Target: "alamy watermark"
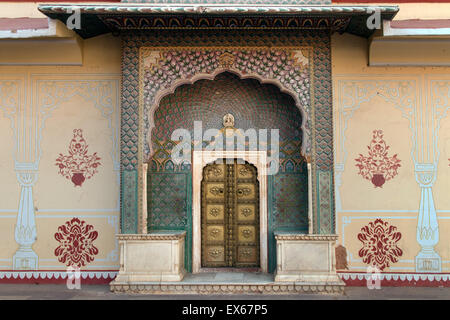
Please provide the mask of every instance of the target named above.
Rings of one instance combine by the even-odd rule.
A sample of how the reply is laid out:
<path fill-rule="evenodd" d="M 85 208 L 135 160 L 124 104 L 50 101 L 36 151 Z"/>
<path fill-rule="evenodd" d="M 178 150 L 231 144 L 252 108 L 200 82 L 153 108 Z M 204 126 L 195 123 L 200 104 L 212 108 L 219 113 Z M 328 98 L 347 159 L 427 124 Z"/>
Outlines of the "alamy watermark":
<path fill-rule="evenodd" d="M 81 28 L 81 15 L 80 8 L 78 7 L 70 7 L 72 8 L 67 8 L 66 11 L 69 14 L 71 14 L 66 21 L 66 24 L 67 28 L 71 30 L 76 29 L 80 30 Z"/>
<path fill-rule="evenodd" d="M 368 8 L 367 11 L 367 13 L 371 15 L 366 19 L 366 25 L 369 30 L 380 29 L 381 27 L 381 10 L 378 8 Z"/>
<path fill-rule="evenodd" d="M 77 267 L 69 266 L 66 270 L 67 277 L 66 284 L 67 288 L 71 290 L 76 289 L 81 289 L 81 272 L 79 267 Z"/>
<path fill-rule="evenodd" d="M 375 266 L 368 266 L 365 272 L 369 275 L 366 279 L 366 285 L 369 290 L 377 289 L 381 289 L 381 271 Z"/>
<path fill-rule="evenodd" d="M 279 129 L 258 129 L 250 128 L 246 130 L 238 129 L 234 128 L 234 118 L 230 115 L 224 116 L 224 128 L 220 130 L 213 128 L 203 131 L 203 125 L 202 121 L 194 121 L 193 137 L 189 130 L 184 128 L 179 128 L 173 131 L 171 137 L 171 141 L 178 142 L 171 152 L 171 159 L 175 164 L 190 163 L 191 159 L 192 145 L 195 151 L 267 151 L 268 154 L 267 161 L 268 166 L 267 171 L 267 175 L 274 175 L 278 172 L 279 166 Z M 270 142 L 269 139 L 269 132 L 270 134 Z"/>

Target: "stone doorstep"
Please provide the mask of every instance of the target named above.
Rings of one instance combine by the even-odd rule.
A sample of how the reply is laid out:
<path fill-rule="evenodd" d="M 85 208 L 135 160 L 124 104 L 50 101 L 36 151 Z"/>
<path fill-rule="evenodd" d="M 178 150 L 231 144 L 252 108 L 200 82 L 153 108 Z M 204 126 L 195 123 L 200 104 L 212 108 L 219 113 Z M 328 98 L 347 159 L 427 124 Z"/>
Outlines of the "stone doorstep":
<path fill-rule="evenodd" d="M 154 294 L 158 295 L 171 294 L 205 294 L 212 295 L 217 294 L 221 295 L 236 294 L 272 294 L 276 295 L 313 293 L 318 294 L 343 294 L 345 285 L 343 282 L 318 283 L 304 282 L 295 282 L 249 283 L 222 283 L 218 282 L 190 283 L 159 283 L 155 282 L 143 283 L 116 283 L 114 281 L 110 283 L 110 290 L 115 293 L 138 294 Z"/>

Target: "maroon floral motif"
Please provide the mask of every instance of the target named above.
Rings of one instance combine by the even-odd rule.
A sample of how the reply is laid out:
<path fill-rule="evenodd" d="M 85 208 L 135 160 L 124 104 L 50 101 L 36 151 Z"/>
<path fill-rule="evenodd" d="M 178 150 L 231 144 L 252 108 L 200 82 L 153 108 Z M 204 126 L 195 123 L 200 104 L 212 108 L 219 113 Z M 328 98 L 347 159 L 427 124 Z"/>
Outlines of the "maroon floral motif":
<path fill-rule="evenodd" d="M 397 231 L 396 227 L 388 224 L 380 219 L 376 219 L 374 222 L 370 222 L 368 225 L 361 228 L 361 233 L 358 234 L 358 239 L 363 243 L 363 247 L 359 251 L 359 255 L 362 259 L 363 262 L 376 267 L 381 271 L 387 267 L 389 267 L 391 263 L 396 263 L 401 255 L 402 257 L 403 251 L 397 246 L 397 242 L 401 239 L 401 233 Z"/>
<path fill-rule="evenodd" d="M 98 231 L 93 230 L 93 226 L 88 224 L 84 221 L 80 221 L 78 218 L 74 218 L 70 221 L 67 221 L 65 224 L 60 226 L 54 236 L 55 238 L 60 244 L 54 251 L 55 255 L 58 257 L 58 261 L 66 264 L 67 266 L 78 267 L 84 266 L 94 260 L 94 256 L 98 254 L 99 250 L 93 245 L 94 240 L 98 238 Z"/>
<path fill-rule="evenodd" d="M 366 179 L 371 181 L 375 187 L 381 187 L 387 181 L 395 177 L 398 173 L 397 171 L 400 166 L 401 160 L 397 159 L 397 154 L 391 157 L 388 156 L 388 151 L 389 147 L 383 139 L 383 134 L 382 130 L 373 130 L 373 139 L 368 147 L 369 151 L 369 155 L 367 157 L 360 154 L 358 159 L 355 159 L 357 163 L 356 165 L 359 169 L 359 174 L 361 175 Z"/>
<path fill-rule="evenodd" d="M 94 174 L 98 172 L 97 167 L 101 165 L 99 161 L 101 158 L 97 156 L 97 152 L 91 155 L 88 155 L 88 146 L 82 134 L 82 129 L 73 129 L 74 136 L 69 144 L 68 155 L 60 154 L 56 160 L 56 164 L 59 168 L 59 173 L 74 183 L 74 186 L 81 186 L 85 179 L 90 179 Z"/>

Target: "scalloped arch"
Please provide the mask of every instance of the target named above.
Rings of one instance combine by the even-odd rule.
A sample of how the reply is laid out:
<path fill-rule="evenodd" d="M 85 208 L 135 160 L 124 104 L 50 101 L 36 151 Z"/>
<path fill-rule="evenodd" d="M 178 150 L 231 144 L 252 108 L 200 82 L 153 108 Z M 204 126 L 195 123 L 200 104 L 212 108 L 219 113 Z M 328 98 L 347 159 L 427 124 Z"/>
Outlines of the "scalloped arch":
<path fill-rule="evenodd" d="M 303 157 L 308 158 L 306 150 L 311 141 L 310 137 L 306 129 L 309 116 L 299 99 L 298 94 L 287 88 L 277 79 L 269 79 L 257 74 L 251 73 L 244 73 L 237 69 L 231 68 L 217 68 L 213 73 L 198 73 L 191 77 L 187 78 L 179 79 L 173 82 L 171 86 L 167 88 L 159 90 L 156 94 L 148 113 L 148 117 L 149 127 L 145 143 L 147 142 L 150 152 L 146 161 L 152 158 L 154 152 L 152 144 L 152 134 L 155 127 L 155 112 L 160 106 L 162 99 L 167 96 L 175 93 L 176 89 L 184 85 L 192 85 L 200 80 L 214 80 L 219 75 L 223 73 L 230 73 L 238 76 L 240 80 L 251 79 L 257 80 L 261 85 L 268 84 L 276 86 L 280 92 L 289 95 L 294 101 L 295 105 L 300 112 L 301 118 L 301 128 L 302 140 L 301 153 Z"/>

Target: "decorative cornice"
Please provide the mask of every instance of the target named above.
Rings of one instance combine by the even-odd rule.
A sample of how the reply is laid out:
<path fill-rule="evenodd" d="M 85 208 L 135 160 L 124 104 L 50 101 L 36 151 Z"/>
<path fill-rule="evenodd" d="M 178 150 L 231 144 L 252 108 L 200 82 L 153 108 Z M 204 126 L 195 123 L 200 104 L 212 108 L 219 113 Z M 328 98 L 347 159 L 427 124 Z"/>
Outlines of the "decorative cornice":
<path fill-rule="evenodd" d="M 248 30 L 255 29 L 303 29 L 326 30 L 338 31 L 345 30 L 351 19 L 350 17 L 329 17 L 317 16 L 311 17 L 307 16 L 299 17 L 285 16 L 275 17 L 266 17 L 256 16 L 252 17 L 242 16 L 222 16 L 206 17 L 198 15 L 194 16 L 147 16 L 143 17 L 139 15 L 127 16 L 126 20 L 120 16 L 110 16 L 106 15 L 98 17 L 102 22 L 112 30 L 156 30 L 167 29 L 171 30 L 188 29 L 214 29 L 218 30 L 239 29 L 244 29 Z"/>
<path fill-rule="evenodd" d="M 275 239 L 278 240 L 293 240 L 314 241 L 335 241 L 338 239 L 338 235 L 307 234 L 287 233 L 279 233 L 275 232 Z"/>
<path fill-rule="evenodd" d="M 399 10 L 398 6 L 363 6 L 315 5 L 262 5 L 238 4 L 234 5 L 214 4 L 126 4 L 102 5 L 42 4 L 38 8 L 42 13 L 53 19 L 57 19 L 65 23 L 75 9 L 81 13 L 81 29 L 74 29 L 83 39 L 110 32 L 116 32 L 121 30 L 172 29 L 239 29 L 327 29 L 338 32 L 348 32 L 362 36 L 368 37 L 375 31 L 368 29 L 366 22 L 373 12 L 379 12 L 382 20 L 391 20 Z"/>
<path fill-rule="evenodd" d="M 139 234 L 117 234 L 116 236 L 117 240 L 143 240 L 141 241 L 150 240 L 178 240 L 183 239 L 186 235 L 186 231 L 175 231 L 173 232 L 161 233 Z"/>
<path fill-rule="evenodd" d="M 328 5 L 318 5 L 314 6 L 306 5 L 290 5 L 286 6 L 276 5 L 265 6 L 255 5 L 238 5 L 240 6 L 210 5 L 206 4 L 202 5 L 183 4 L 171 5 L 136 5 L 126 4 L 104 5 L 88 5 L 58 4 L 54 5 L 48 4 L 43 4 L 38 6 L 38 10 L 45 14 L 50 13 L 67 13 L 67 9 L 78 8 L 80 13 L 101 14 L 108 14 L 119 13 L 124 15 L 129 14 L 172 14 L 186 13 L 197 14 L 271 14 L 279 13 L 286 14 L 301 13 L 310 15 L 319 14 L 349 14 L 366 13 L 370 10 L 378 9 L 382 13 L 389 13 L 394 14 L 398 12 L 398 6 L 350 6 Z"/>

